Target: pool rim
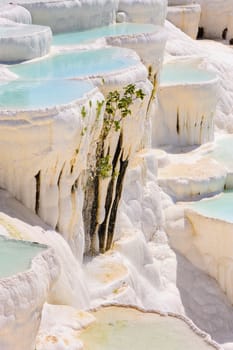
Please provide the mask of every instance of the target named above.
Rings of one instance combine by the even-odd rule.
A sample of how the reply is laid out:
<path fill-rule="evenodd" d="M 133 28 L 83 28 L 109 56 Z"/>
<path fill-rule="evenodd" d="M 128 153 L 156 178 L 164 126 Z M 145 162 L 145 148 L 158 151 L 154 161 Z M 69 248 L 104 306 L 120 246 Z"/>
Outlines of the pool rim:
<path fill-rule="evenodd" d="M 217 350 L 222 350 L 222 348 L 220 344 L 213 340 L 209 334 L 202 330 L 198 327 L 195 324 L 191 319 L 184 315 L 177 313 L 168 311 L 164 311 L 152 309 L 146 309 L 136 305 L 132 304 L 121 304 L 117 302 L 105 302 L 104 304 L 96 307 L 91 308 L 86 311 L 91 312 L 96 312 L 106 308 L 112 307 L 129 309 L 138 311 L 144 313 L 149 313 L 164 317 L 168 316 L 171 317 L 178 319 L 185 322 L 186 324 L 195 334 L 203 339 L 203 341 Z M 92 324 L 88 325 L 81 329 L 79 335 L 83 331 L 87 329 Z"/>

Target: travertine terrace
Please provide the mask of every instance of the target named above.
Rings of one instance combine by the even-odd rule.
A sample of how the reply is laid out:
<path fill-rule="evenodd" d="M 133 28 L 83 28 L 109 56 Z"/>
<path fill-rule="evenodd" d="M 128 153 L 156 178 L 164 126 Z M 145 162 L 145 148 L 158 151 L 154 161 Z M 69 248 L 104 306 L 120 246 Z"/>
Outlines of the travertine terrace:
<path fill-rule="evenodd" d="M 0 248 L 0 297 L 0 350 L 81 350 L 116 349 L 116 344 L 123 349 L 139 348 L 171 350 L 177 345 L 180 349 L 206 349 L 233 349 L 233 299 L 232 246 L 233 222 L 231 213 L 233 182 L 232 150 L 233 112 L 233 53 L 231 45 L 233 38 L 233 0 L 119 0 L 17 0 L 13 3 L 3 0 L 0 6 Z M 117 335 L 120 331 L 123 341 L 119 346 Z"/>

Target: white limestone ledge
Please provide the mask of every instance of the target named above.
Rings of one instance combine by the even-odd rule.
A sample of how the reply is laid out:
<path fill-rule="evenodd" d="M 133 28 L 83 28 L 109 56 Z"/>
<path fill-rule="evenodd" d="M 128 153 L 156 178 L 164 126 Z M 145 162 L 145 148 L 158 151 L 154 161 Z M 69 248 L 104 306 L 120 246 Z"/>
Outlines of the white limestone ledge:
<path fill-rule="evenodd" d="M 117 16 L 117 22 L 125 22 L 148 23 L 152 23 L 158 25 L 163 25 L 166 17 L 167 5 L 167 0 L 136 0 L 138 1 L 130 0 L 120 0 L 119 2 Z"/>
<path fill-rule="evenodd" d="M 57 305 L 45 304 L 43 309 L 42 318 L 40 329 L 38 333 L 36 345 L 36 350 L 83 350 L 83 343 L 77 338 L 77 334 L 82 328 L 86 328 L 87 326 L 95 321 L 95 317 L 91 313 L 64 305 Z"/>
<path fill-rule="evenodd" d="M 26 24 L 31 24 L 32 21 L 30 12 L 24 8 L 24 7 L 11 4 L 6 4 L 8 5 L 0 5 L 0 18 L 3 18 L 8 19 L 14 22 Z"/>
<path fill-rule="evenodd" d="M 18 0 L 17 3 L 26 8 L 31 14 L 33 23 L 52 27 L 51 28 L 54 33 L 58 33 L 79 30 L 83 30 L 106 25 L 113 23 L 115 21 L 116 7 L 116 0 L 86 0 L 82 1 L 74 0 L 41 0 Z"/>
<path fill-rule="evenodd" d="M 103 95 L 96 89 L 91 86 L 90 90 L 72 102 L 59 106 L 44 108 L 9 110 L 2 109 L 0 112 L 1 156 L 0 186 L 10 192 L 28 208 L 39 215 L 46 223 L 62 232 L 67 240 L 72 242 L 71 247 L 78 243 L 77 251 L 82 250 L 77 239 L 77 233 L 82 231 L 83 179 L 83 173 L 87 168 L 88 157 L 92 157 L 95 152 L 96 144 L 102 124 L 103 108 L 97 117 L 96 113 L 97 101 L 103 101 Z M 85 116 L 81 111 L 85 107 Z"/>
<path fill-rule="evenodd" d="M 158 183 L 167 194 L 175 200 L 190 200 L 200 198 L 212 194 L 218 193 L 223 190 L 227 180 L 227 170 L 215 160 L 206 158 L 196 158 L 191 152 L 190 156 L 194 159 L 187 161 L 180 161 L 172 162 L 158 169 Z"/>
<path fill-rule="evenodd" d="M 89 293 L 84 278 L 80 262 L 83 258 L 81 249 L 82 241 L 81 237 L 79 237 L 79 246 L 80 252 L 76 252 L 76 256 L 72 253 L 71 248 L 62 236 L 61 234 L 54 231 L 49 231 L 50 227 L 43 222 L 38 216 L 24 206 L 5 190 L 1 190 L 0 197 L 0 233 L 7 237 L 25 241 L 36 242 L 43 246 L 45 245 L 53 248 L 57 260 L 60 266 L 60 274 L 50 290 L 46 299 L 48 303 L 59 305 L 69 305 L 79 309 L 86 309 L 90 306 Z M 19 245 L 23 245 L 20 241 Z"/>
<path fill-rule="evenodd" d="M 195 2 L 196 4 L 196 1 L 194 0 L 168 0 L 168 6 L 177 6 L 190 5 L 194 3 Z"/>
<path fill-rule="evenodd" d="M 196 39 L 197 34 L 199 25 L 201 12 L 201 8 L 199 4 L 191 4 L 193 5 L 173 6 L 168 6 L 167 17 L 168 20 L 185 33 L 191 37 L 191 38 Z"/>
<path fill-rule="evenodd" d="M 163 59 L 165 46 L 167 37 L 165 30 L 160 26 L 155 26 L 155 30 L 153 32 L 134 34 L 129 35 L 111 36 L 107 36 L 105 39 L 108 44 L 114 46 L 123 47 L 132 49 L 137 52 L 141 59 L 148 69 L 151 80 L 157 74 L 161 67 Z"/>
<path fill-rule="evenodd" d="M 1 350 L 17 350 L 21 349 L 30 350 L 34 350 L 37 333 L 40 325 L 41 316 L 43 305 L 47 298 L 50 289 L 58 277 L 60 271 L 60 267 L 52 249 L 47 247 L 47 249 L 33 258 L 32 260 L 30 269 L 7 278 L 0 279 L 0 326 L 0 346 Z M 32 243 L 25 243 L 26 244 L 34 244 Z"/>
<path fill-rule="evenodd" d="M 233 255 L 232 251 L 233 239 L 233 224 L 229 222 L 216 218 L 212 218 L 191 209 L 185 209 L 185 215 L 191 224 L 193 229 L 193 243 L 203 260 L 203 265 L 202 267 L 208 274 L 216 279 L 222 289 L 226 294 L 231 303 L 233 303 Z"/>
<path fill-rule="evenodd" d="M 200 4 L 201 8 L 201 13 L 200 26 L 202 29 L 202 33 L 204 38 L 215 39 L 226 39 L 230 41 L 233 37 L 233 0 L 195 0 L 196 3 Z"/>
<path fill-rule="evenodd" d="M 198 68 L 198 62 L 192 59 L 182 60 L 178 59 L 165 64 L 161 76 L 161 80 L 157 95 L 158 101 L 155 114 L 153 120 L 153 133 L 152 140 L 154 146 L 170 144 L 169 145 L 187 146 L 190 145 L 199 145 L 206 142 L 212 141 L 214 137 L 214 123 L 213 121 L 215 114 L 219 91 L 218 78 L 212 73 Z"/>
<path fill-rule="evenodd" d="M 45 55 L 49 52 L 52 38 L 52 33 L 49 27 L 36 26 L 32 25 L 20 24 L 5 24 L 2 28 L 0 35 L 0 63 L 9 63 L 18 62 L 22 61 L 27 60 Z"/>

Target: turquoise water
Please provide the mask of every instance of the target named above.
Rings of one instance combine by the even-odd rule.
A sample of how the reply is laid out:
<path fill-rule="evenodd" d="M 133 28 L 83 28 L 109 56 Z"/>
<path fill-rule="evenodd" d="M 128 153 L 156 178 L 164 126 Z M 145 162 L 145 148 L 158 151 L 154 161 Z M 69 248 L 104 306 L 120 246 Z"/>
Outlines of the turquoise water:
<path fill-rule="evenodd" d="M 215 142 L 215 146 L 214 150 L 210 153 L 209 154 L 211 157 L 215 159 L 219 162 L 227 166 L 231 169 L 233 168 L 233 135 L 227 135 L 216 140 Z"/>
<path fill-rule="evenodd" d="M 120 24 L 116 24 L 102 27 L 84 31 L 74 32 L 56 35 L 54 36 L 53 41 L 53 45 L 69 45 L 80 44 L 85 42 L 89 42 L 102 37 L 111 36 L 128 35 L 133 34 L 153 32 L 157 30 L 155 25 L 149 24 L 145 24 L 125 23 Z"/>
<path fill-rule="evenodd" d="M 213 349 L 213 347 L 206 343 L 201 337 L 197 336 L 185 322 L 179 319 L 172 317 L 149 313 L 142 313 L 132 309 L 120 307 L 110 307 L 99 310 L 93 314 L 98 320 L 82 332 L 80 337 L 84 344 L 84 350 L 208 350 Z"/>
<path fill-rule="evenodd" d="M 223 220 L 228 222 L 233 223 L 233 191 L 227 191 L 225 192 L 212 198 L 207 199 L 196 202 L 194 202 L 188 206 L 192 209 L 199 213 L 209 217 Z"/>
<path fill-rule="evenodd" d="M 0 278 L 8 277 L 24 271 L 30 268 L 32 259 L 38 254 L 45 250 L 46 246 L 15 240 L 9 240 L 0 235 Z"/>
<path fill-rule="evenodd" d="M 211 80 L 217 77 L 214 75 L 216 74 L 190 66 L 178 64 L 173 63 L 175 64 L 168 64 L 164 66 L 161 72 L 161 84 L 187 83 L 198 83 L 210 80 Z"/>
<path fill-rule="evenodd" d="M 0 84 L 0 108 L 5 109 L 29 109 L 51 107 L 57 105 L 66 104 L 83 96 L 87 92 L 94 88 L 91 83 L 80 81 L 72 81 L 68 80 L 58 81 L 50 80 L 52 81 L 23 81 L 17 80 L 11 82 L 7 84 Z"/>
<path fill-rule="evenodd" d="M 104 49 L 83 51 L 79 52 L 78 51 L 60 54 L 52 56 L 32 62 L 9 67 L 11 70 L 22 78 L 27 79 L 53 79 L 66 78 L 81 77 L 93 75 L 100 75 L 125 68 L 128 68 L 136 63 L 136 59 L 125 56 L 124 50 L 117 48 L 106 48 Z"/>

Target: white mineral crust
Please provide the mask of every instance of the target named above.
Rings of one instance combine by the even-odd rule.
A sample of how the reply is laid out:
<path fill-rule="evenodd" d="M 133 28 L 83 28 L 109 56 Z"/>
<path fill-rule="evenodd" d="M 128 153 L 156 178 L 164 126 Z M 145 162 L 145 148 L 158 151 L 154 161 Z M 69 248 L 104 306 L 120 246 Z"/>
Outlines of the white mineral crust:
<path fill-rule="evenodd" d="M 31 24 L 32 22 L 31 15 L 29 11 L 24 8 L 24 7 L 11 4 L 12 5 L 0 5 L 0 18 L 3 18 L 8 19 L 14 22 L 26 24 Z"/>

